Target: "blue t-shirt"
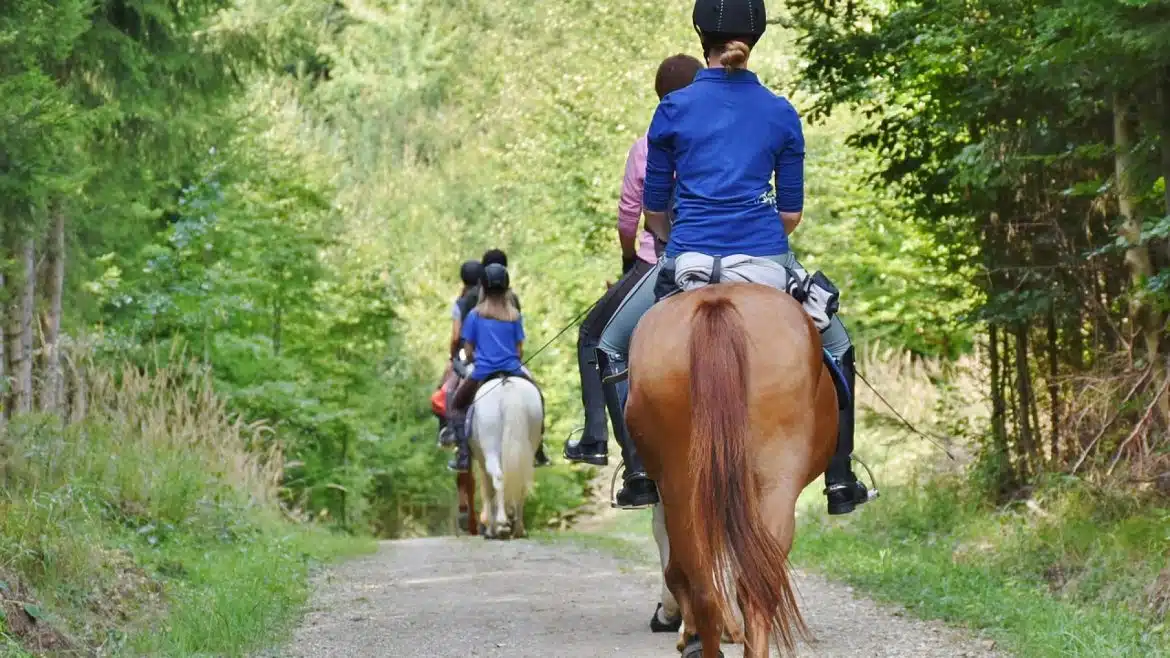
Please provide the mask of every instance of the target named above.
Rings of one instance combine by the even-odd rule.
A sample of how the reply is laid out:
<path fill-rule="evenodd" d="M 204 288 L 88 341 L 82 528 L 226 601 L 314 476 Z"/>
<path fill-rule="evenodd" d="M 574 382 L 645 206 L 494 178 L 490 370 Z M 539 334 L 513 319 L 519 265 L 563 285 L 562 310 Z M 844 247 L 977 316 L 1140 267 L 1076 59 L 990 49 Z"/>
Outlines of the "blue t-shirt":
<path fill-rule="evenodd" d="M 802 211 L 804 142 L 799 116 L 789 101 L 769 91 L 750 71 L 734 71 L 730 75 L 722 68 L 700 70 L 693 83 L 662 98 L 648 132 L 648 150 L 643 206 L 650 211 L 667 211 L 672 183 L 677 185 L 672 228 L 665 254 L 671 258 L 686 250 L 714 255 L 743 254 L 753 256 L 779 255 L 788 252 L 788 242 L 779 213 Z"/>
<path fill-rule="evenodd" d="M 482 381 L 492 374 L 497 372 L 520 373 L 522 365 L 517 347 L 525 338 L 522 320 L 508 322 L 480 317 L 476 310 L 472 310 L 465 319 L 462 327 L 461 338 L 474 346 L 475 368 L 471 378 L 477 381 Z"/>

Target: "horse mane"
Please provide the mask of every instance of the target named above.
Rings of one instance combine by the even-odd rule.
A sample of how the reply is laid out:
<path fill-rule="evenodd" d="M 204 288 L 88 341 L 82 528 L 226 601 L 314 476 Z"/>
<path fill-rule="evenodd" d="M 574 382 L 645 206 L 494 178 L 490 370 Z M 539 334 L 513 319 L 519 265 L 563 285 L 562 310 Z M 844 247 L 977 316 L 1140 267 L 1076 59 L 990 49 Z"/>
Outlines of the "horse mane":
<path fill-rule="evenodd" d="M 748 339 L 742 319 L 730 298 L 721 296 L 699 301 L 695 309 L 689 341 L 690 362 L 691 438 L 689 459 L 695 483 L 690 504 L 693 529 L 700 548 L 698 556 L 706 573 L 713 573 L 718 602 L 723 618 L 732 618 L 729 593 L 722 574 L 736 574 L 737 594 L 769 617 L 777 645 L 793 653 L 797 638 L 809 634 L 798 608 L 785 550 L 760 516 L 758 484 L 749 457 L 750 428 Z"/>

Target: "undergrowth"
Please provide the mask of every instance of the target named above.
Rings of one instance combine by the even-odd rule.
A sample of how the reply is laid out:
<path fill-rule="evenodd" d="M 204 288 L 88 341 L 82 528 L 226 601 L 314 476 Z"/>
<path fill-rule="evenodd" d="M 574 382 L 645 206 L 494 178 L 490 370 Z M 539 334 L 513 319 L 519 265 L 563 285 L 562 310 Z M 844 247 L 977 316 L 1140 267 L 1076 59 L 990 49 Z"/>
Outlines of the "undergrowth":
<path fill-rule="evenodd" d="M 871 460 L 882 483 L 881 498 L 844 517 L 826 517 L 824 499 L 815 483 L 803 493 L 793 560 L 849 582 L 876 597 L 904 605 L 919 616 L 942 619 L 983 629 L 1016 655 L 1030 657 L 1170 656 L 1170 512 L 1165 501 L 1135 493 L 1131 488 L 1102 486 L 1066 476 L 1051 476 L 1001 506 L 990 502 L 998 497 L 988 458 L 974 458 L 989 422 L 983 390 L 985 373 L 977 357 L 949 365 L 871 349 L 862 363 L 863 371 L 893 407 L 930 439 L 910 432 L 872 392 L 864 388 L 858 394 L 866 420 L 856 436 L 858 454 Z M 949 460 L 939 446 L 946 448 L 956 459 Z"/>
<path fill-rule="evenodd" d="M 1167 548 L 1170 544 L 1170 510 L 1119 494 L 1091 489 L 1079 483 L 1054 482 L 1035 491 L 1030 501 L 998 507 L 983 504 L 980 494 L 957 477 L 943 476 L 911 481 L 886 490 L 881 498 L 842 520 L 823 516 L 823 501 L 817 495 L 798 534 L 793 560 L 854 584 L 882 599 L 899 602 L 920 616 L 943 619 L 985 629 L 1016 655 L 1032 657 L 1170 656 L 1170 635 L 1167 631 L 1170 576 Z"/>
<path fill-rule="evenodd" d="M 0 645 L 7 652 L 18 646 L 35 653 L 92 653 L 98 655 L 239 655 L 270 640 L 292 619 L 308 593 L 308 574 L 312 563 L 363 549 L 365 543 L 289 519 L 278 505 L 281 455 L 277 439 L 260 424 L 246 425 L 230 418 L 207 377 L 190 367 L 163 367 L 147 373 L 133 367 L 114 372 L 96 370 L 89 378 L 85 419 L 68 425 L 55 416 L 15 417 L 2 437 L 3 485 L 0 489 L 0 586 L 4 622 L 0 629 Z"/>

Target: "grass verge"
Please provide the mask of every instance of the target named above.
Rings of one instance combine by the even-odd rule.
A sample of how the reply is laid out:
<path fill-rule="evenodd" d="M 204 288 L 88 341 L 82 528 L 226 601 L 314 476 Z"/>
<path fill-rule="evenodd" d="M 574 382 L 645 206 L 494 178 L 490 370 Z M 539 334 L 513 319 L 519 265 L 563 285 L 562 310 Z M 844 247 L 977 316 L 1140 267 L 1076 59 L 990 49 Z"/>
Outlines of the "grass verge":
<path fill-rule="evenodd" d="M 855 585 L 876 598 L 904 605 L 918 616 L 946 620 L 982 629 L 1015 655 L 1036 658 L 1170 656 L 1167 612 L 1170 607 L 1170 566 L 1166 560 L 1170 539 L 1170 510 L 1146 506 L 1140 501 L 1070 483 L 1052 483 L 1034 493 L 1030 501 L 997 508 L 983 503 L 981 496 L 957 478 L 939 478 L 886 489 L 882 498 L 852 515 L 837 520 L 812 510 L 797 535 L 793 561 Z"/>
<path fill-rule="evenodd" d="M 56 417 L 15 417 L 0 437 L 0 646 L 0 655 L 127 655 L 239 656 L 272 642 L 294 620 L 309 594 L 309 575 L 314 564 L 371 549 L 373 544 L 286 518 L 278 504 L 281 457 L 269 431 L 231 419 L 208 381 L 193 371 L 163 368 L 149 375 L 132 368 L 116 373 L 96 373 L 87 384 L 90 394 L 84 421 L 64 424 Z"/>

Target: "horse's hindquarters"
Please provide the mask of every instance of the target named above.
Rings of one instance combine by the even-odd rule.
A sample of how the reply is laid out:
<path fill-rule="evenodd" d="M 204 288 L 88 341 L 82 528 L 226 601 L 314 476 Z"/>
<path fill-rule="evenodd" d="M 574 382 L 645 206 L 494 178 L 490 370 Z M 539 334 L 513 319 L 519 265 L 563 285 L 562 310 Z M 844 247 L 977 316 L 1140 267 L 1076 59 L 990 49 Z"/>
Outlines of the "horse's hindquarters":
<path fill-rule="evenodd" d="M 715 655 L 717 640 L 730 625 L 728 593 L 734 588 L 745 603 L 744 617 L 751 656 L 766 656 L 767 627 L 776 628 L 789 648 L 803 629 L 788 576 L 786 555 L 791 543 L 795 500 L 821 456 L 831 454 L 835 440 L 835 399 L 825 400 L 821 394 L 821 342 L 811 320 L 795 300 L 783 292 L 751 284 L 722 284 L 668 298 L 645 315 L 633 336 L 630 357 L 630 396 L 626 420 L 651 476 L 659 483 L 669 542 L 669 562 L 664 575 L 686 618 L 687 633 L 701 635 L 705 651 Z M 727 569 L 734 587 L 726 587 L 714 575 Z"/>
<path fill-rule="evenodd" d="M 483 502 L 486 521 L 485 536 L 504 538 L 524 534 L 523 513 L 524 500 L 533 480 L 533 459 L 539 445 L 542 420 L 540 393 L 530 381 L 516 376 L 484 383 L 476 395 L 472 439 L 477 448 L 477 459 L 483 470 Z"/>

